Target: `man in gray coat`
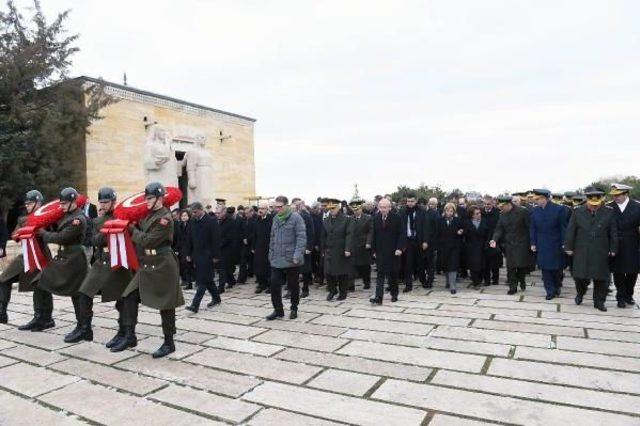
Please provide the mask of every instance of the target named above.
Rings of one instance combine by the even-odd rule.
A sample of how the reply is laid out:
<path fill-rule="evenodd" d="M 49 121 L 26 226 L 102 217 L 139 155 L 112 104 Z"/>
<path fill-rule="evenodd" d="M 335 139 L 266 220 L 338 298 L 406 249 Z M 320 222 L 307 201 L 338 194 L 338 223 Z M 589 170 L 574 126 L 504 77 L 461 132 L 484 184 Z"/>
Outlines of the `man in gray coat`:
<path fill-rule="evenodd" d="M 577 292 L 575 303 L 581 305 L 589 284 L 592 279 L 594 283 L 593 297 L 595 308 L 606 313 L 605 303 L 610 272 L 609 267 L 609 259 L 617 254 L 618 249 L 617 226 L 613 208 L 604 205 L 604 192 L 592 187 L 587 187 L 584 194 L 587 198 L 587 203 L 577 208 L 571 216 L 566 233 L 565 250 L 567 254 L 573 257 L 572 270 Z"/>
<path fill-rule="evenodd" d="M 274 206 L 275 214 L 272 225 L 269 246 L 269 260 L 271 267 L 271 280 L 270 287 L 272 304 L 274 308 L 274 312 L 266 317 L 266 321 L 284 317 L 284 311 L 282 299 L 282 284 L 286 281 L 290 295 L 291 305 L 290 319 L 297 319 L 297 309 L 300 297 L 299 274 L 300 268 L 304 263 L 304 257 L 306 246 L 306 229 L 304 219 L 289 206 L 287 196 L 279 196 L 275 199 Z"/>

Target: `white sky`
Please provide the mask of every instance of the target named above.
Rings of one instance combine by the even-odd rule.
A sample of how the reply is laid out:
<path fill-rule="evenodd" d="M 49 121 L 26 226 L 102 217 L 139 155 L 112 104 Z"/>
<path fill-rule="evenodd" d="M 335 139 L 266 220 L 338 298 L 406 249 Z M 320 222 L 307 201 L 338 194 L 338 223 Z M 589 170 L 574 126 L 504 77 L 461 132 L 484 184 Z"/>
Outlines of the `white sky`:
<path fill-rule="evenodd" d="M 618 174 L 638 174 L 640 114 L 640 2 L 608 0 L 504 0 L 376 1 L 158 0 L 150 1 L 42 0 L 47 14 L 70 8 L 69 31 L 80 33 L 79 52 L 75 58 L 73 72 L 121 83 L 125 70 L 131 86 L 257 118 L 255 137 L 257 192 L 262 195 L 301 195 L 310 201 L 319 195 L 349 198 L 356 182 L 363 197 L 393 191 L 397 185 L 433 184 L 491 193 L 545 186 L 553 190 L 566 190 L 585 185 L 599 177 Z"/>

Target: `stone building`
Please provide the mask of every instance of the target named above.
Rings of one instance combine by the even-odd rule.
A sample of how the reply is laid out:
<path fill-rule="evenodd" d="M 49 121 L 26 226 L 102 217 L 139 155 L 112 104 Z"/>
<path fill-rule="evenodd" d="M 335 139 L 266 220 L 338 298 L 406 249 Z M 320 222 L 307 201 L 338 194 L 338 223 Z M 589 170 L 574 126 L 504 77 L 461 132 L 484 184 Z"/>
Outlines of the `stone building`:
<path fill-rule="evenodd" d="M 120 199 L 133 193 L 141 191 L 153 172 L 147 165 L 160 158 L 161 167 L 175 169 L 175 179 L 185 195 L 182 205 L 193 201 L 196 196 L 206 203 L 215 198 L 227 199 L 228 204 L 242 204 L 255 195 L 254 140 L 254 119 L 126 86 L 88 77 L 79 77 L 86 84 L 104 84 L 106 93 L 116 101 L 99 112 L 103 119 L 93 122 L 81 146 L 84 176 L 80 176 L 79 190 L 89 195 L 94 203 L 99 187 L 109 185 L 116 189 Z M 148 152 L 150 147 L 159 146 L 164 149 L 165 157 Z M 160 135 L 155 142 L 160 141 L 161 145 L 153 145 L 153 135 Z"/>

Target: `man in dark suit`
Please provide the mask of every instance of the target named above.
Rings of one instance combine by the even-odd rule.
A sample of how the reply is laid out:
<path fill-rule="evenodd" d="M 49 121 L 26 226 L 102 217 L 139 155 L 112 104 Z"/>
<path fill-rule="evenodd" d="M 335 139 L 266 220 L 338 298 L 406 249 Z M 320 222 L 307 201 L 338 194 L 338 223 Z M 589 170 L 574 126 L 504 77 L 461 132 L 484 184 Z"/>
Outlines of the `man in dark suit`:
<path fill-rule="evenodd" d="M 235 220 L 232 215 L 228 211 L 226 207 L 220 206 L 217 210 L 217 214 L 220 230 L 220 241 L 221 253 L 220 260 L 217 265 L 219 280 L 218 289 L 219 293 L 224 293 L 225 288 L 232 288 L 236 281 L 234 276 L 235 268 L 236 241 L 235 241 L 237 225 Z"/>
<path fill-rule="evenodd" d="M 498 248 L 493 248 L 489 247 L 486 251 L 484 261 L 485 262 L 483 272 L 484 285 L 487 286 L 491 284 L 496 285 L 499 283 L 499 272 L 502 261 L 502 255 Z M 484 208 L 482 211 L 482 218 L 487 225 L 488 230 L 488 234 L 492 236 L 494 232 L 500 217 L 500 212 L 495 206 L 495 200 L 490 196 L 485 196 L 484 201 Z"/>
<path fill-rule="evenodd" d="M 192 301 L 191 305 L 186 307 L 187 310 L 197 313 L 205 291 L 209 291 L 212 297 L 212 301 L 208 305 L 209 308 L 222 302 L 217 288 L 214 283 L 214 265 L 220 260 L 220 234 L 219 225 L 216 219 L 206 214 L 202 205 L 200 202 L 194 202 L 191 206 L 192 214 L 191 225 L 188 229 L 190 234 L 185 248 L 186 252 L 187 260 L 192 262 L 195 268 L 196 292 Z"/>
<path fill-rule="evenodd" d="M 351 280 L 352 284 L 356 275 L 362 279 L 364 285 L 364 289 L 369 289 L 371 282 L 371 265 L 372 261 L 371 254 L 371 242 L 373 235 L 373 220 L 371 215 L 364 213 L 363 201 L 355 201 L 350 203 L 350 207 L 354 212 L 353 220 L 354 224 L 353 247 L 353 251 L 352 256 L 355 270 L 355 274 Z"/>
<path fill-rule="evenodd" d="M 633 188 L 623 184 L 613 183 L 609 194 L 614 197 L 614 201 L 608 204 L 613 210 L 617 225 L 618 237 L 618 251 L 612 262 L 612 269 L 616 291 L 617 307 L 624 308 L 628 305 L 635 306 L 635 300 L 633 299 L 634 289 L 640 267 L 640 204 L 636 201 L 629 198 L 629 191 Z"/>
<path fill-rule="evenodd" d="M 398 300 L 398 286 L 397 279 L 400 259 L 406 238 L 401 222 L 400 217 L 395 213 L 391 213 L 391 201 L 384 199 L 379 202 L 378 207 L 379 212 L 374 216 L 372 243 L 372 252 L 376 262 L 377 272 L 376 288 L 375 297 L 370 299 L 371 304 L 382 305 L 385 279 L 390 287 L 391 301 L 394 302 Z"/>
<path fill-rule="evenodd" d="M 417 205 L 417 201 L 415 193 L 409 193 L 406 199 L 406 206 L 400 210 L 400 215 L 402 228 L 406 238 L 406 246 L 403 256 L 404 278 L 405 287 L 403 291 L 408 292 L 412 291 L 414 276 L 418 277 L 423 287 L 427 287 L 427 279 L 425 274 L 424 261 L 425 253 L 428 247 L 428 243 L 430 235 L 429 221 L 427 221 L 427 215 L 425 210 Z"/>
<path fill-rule="evenodd" d="M 313 280 L 312 270 L 312 252 L 314 248 L 315 236 L 315 229 L 313 219 L 311 215 L 307 210 L 302 199 L 298 198 L 293 198 L 291 203 L 293 210 L 299 213 L 304 220 L 307 240 L 304 258 L 304 264 L 300 267 L 300 272 L 302 276 L 303 285 L 300 297 L 305 299 L 309 294 L 309 288 Z"/>

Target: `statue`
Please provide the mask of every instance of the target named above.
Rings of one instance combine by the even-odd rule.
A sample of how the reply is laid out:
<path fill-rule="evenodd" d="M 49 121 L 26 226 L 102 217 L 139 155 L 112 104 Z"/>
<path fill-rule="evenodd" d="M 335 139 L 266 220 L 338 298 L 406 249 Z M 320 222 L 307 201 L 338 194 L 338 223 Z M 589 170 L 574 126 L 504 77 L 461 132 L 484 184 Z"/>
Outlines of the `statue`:
<path fill-rule="evenodd" d="M 206 138 L 202 135 L 196 137 L 196 142 L 194 148 L 185 154 L 186 166 L 188 177 L 188 198 L 189 202 L 198 201 L 206 206 L 212 204 L 214 190 L 213 187 L 213 173 L 212 156 L 205 146 Z"/>
<path fill-rule="evenodd" d="M 178 163 L 176 159 L 175 154 L 171 147 L 169 139 L 166 130 L 155 124 L 146 125 L 147 134 L 144 149 L 144 154 L 143 161 L 145 172 L 145 182 L 159 182 L 166 186 L 178 186 Z"/>

